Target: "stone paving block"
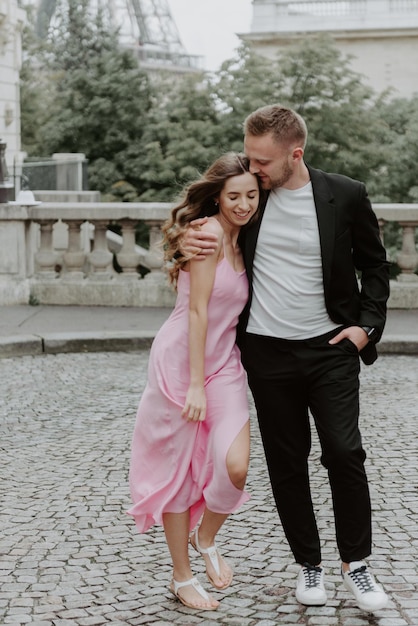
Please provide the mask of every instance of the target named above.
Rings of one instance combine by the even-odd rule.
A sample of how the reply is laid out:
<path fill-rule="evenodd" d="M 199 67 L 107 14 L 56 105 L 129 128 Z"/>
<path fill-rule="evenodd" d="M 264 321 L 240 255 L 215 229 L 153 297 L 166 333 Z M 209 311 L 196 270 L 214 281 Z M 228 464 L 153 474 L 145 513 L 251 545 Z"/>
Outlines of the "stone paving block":
<path fill-rule="evenodd" d="M 15 615 L 11 614 L 4 617 L 4 624 L 23 624 L 32 623 L 32 617 L 29 615 Z M 44 626 L 49 626 L 50 622 L 45 622 L 41 625 Z"/>
<path fill-rule="evenodd" d="M 91 616 L 86 618 L 82 618 L 78 620 L 78 625 L 81 626 L 99 626 L 99 625 L 108 623 L 108 619 L 98 616 Z"/>

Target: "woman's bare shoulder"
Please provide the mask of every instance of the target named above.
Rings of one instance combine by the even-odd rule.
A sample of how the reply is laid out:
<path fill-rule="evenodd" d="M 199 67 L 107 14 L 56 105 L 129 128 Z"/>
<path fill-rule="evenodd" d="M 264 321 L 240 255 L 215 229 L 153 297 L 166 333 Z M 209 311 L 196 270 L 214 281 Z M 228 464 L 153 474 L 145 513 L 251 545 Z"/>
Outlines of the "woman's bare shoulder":
<path fill-rule="evenodd" d="M 218 220 L 217 220 L 215 216 L 210 216 L 212 217 L 209 217 L 207 222 L 200 227 L 200 230 L 207 232 L 210 232 L 216 234 L 220 238 L 223 236 L 224 232 L 222 227 Z"/>

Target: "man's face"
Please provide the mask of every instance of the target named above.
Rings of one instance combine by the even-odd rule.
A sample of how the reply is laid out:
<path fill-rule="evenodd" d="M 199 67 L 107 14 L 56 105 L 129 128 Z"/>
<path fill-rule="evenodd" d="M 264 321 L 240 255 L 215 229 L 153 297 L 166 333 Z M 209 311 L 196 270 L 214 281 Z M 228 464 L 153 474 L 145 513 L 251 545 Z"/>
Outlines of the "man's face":
<path fill-rule="evenodd" d="M 294 172 L 294 168 L 293 149 L 286 144 L 280 144 L 275 141 L 270 133 L 260 136 L 246 135 L 244 141 L 244 151 L 250 161 L 250 169 L 251 173 L 256 174 L 260 180 L 263 189 L 272 190 L 281 187 L 286 187 Z"/>

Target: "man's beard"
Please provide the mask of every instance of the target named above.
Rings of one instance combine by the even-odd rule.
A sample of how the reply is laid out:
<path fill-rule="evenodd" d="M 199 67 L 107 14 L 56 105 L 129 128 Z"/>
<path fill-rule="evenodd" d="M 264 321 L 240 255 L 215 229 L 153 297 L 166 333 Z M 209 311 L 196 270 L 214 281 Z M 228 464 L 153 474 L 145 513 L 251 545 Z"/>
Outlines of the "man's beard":
<path fill-rule="evenodd" d="M 270 178 L 269 185 L 266 189 L 274 190 L 284 186 L 286 184 L 293 174 L 293 169 L 287 162 L 283 167 L 282 171 L 277 178 Z"/>

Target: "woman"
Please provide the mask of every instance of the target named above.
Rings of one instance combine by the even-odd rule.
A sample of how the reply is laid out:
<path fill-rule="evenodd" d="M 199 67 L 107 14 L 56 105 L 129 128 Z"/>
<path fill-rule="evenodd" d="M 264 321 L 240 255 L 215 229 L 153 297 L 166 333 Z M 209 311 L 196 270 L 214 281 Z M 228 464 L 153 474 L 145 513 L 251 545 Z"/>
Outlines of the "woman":
<path fill-rule="evenodd" d="M 130 477 L 133 506 L 128 512 L 134 517 L 138 530 L 145 533 L 154 523 L 163 525 L 173 564 L 173 578 L 169 589 L 186 607 L 214 610 L 220 603 L 210 596 L 192 574 L 188 551 L 188 542 L 204 557 L 208 580 L 218 590 L 227 588 L 232 582 L 232 570 L 219 553 L 214 538 L 228 516 L 249 498 L 244 489 L 249 460 L 249 418 L 246 377 L 235 340 L 238 317 L 248 299 L 248 284 L 241 253 L 237 243 L 240 229 L 254 219 L 259 205 L 260 192 L 257 178 L 249 172 L 249 162 L 243 154 L 228 153 L 217 159 L 201 178 L 186 189 L 184 200 L 175 208 L 164 228 L 165 254 L 172 283 L 177 287 L 177 300 L 173 311 L 158 333 L 151 348 L 147 384 L 140 402 L 133 436 Z M 186 256 L 181 251 L 182 237 L 191 220 L 205 216 L 210 218 L 200 228 L 218 235 L 216 252 L 201 262 Z"/>

